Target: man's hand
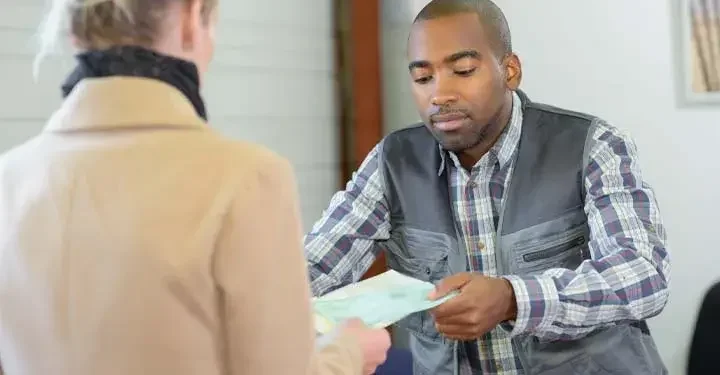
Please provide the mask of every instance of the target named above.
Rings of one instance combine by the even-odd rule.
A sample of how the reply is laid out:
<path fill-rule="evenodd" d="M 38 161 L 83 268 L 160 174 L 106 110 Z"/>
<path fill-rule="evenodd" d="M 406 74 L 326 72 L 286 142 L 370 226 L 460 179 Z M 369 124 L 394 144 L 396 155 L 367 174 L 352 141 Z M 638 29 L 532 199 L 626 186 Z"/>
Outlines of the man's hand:
<path fill-rule="evenodd" d="M 432 300 L 441 298 L 453 291 L 460 291 L 459 295 L 430 311 L 435 318 L 437 330 L 448 338 L 459 340 L 476 340 L 502 322 L 515 319 L 517 312 L 517 307 L 514 292 L 510 282 L 504 279 L 487 277 L 476 273 L 461 273 L 449 277 L 441 281 L 430 296 Z"/>

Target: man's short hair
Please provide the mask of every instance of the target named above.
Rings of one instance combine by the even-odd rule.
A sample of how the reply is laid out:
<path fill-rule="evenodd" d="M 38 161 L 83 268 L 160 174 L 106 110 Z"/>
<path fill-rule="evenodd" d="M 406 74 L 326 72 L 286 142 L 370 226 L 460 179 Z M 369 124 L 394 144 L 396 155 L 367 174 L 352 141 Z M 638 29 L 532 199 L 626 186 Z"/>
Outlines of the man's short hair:
<path fill-rule="evenodd" d="M 419 13 L 412 23 L 465 13 L 475 13 L 489 36 L 492 49 L 500 59 L 512 52 L 511 33 L 505 16 L 501 9 L 491 0 L 431 0 Z"/>

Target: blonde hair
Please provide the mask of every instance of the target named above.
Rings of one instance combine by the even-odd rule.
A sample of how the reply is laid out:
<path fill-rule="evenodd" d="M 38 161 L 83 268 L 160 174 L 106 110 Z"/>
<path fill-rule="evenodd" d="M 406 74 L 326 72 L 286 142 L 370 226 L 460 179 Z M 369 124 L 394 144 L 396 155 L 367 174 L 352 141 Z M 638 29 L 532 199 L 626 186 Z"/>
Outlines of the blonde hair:
<path fill-rule="evenodd" d="M 40 64 L 45 57 L 57 51 L 62 39 L 69 37 L 82 49 L 105 49 L 116 45 L 129 44 L 149 47 L 157 40 L 168 5 L 172 2 L 182 1 L 189 2 L 194 0 L 51 0 L 51 6 L 39 30 L 39 37 L 40 47 L 34 63 L 34 70 L 36 77 Z M 217 5 L 218 0 L 196 0 L 202 2 L 202 11 L 205 19 L 209 21 L 210 15 Z"/>

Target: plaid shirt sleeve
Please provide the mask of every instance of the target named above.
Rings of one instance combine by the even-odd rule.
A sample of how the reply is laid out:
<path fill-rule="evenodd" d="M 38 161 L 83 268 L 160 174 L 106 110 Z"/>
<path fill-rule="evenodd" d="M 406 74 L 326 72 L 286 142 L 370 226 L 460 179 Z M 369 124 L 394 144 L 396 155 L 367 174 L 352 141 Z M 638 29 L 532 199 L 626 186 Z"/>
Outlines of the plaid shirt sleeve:
<path fill-rule="evenodd" d="M 666 244 L 666 237 L 653 191 L 643 180 L 637 158 L 637 150 L 632 140 L 604 122 L 598 121 L 593 137 L 595 141 L 590 150 L 585 179 L 586 197 L 585 208 L 591 233 L 589 247 L 592 257 L 575 270 L 551 269 L 538 276 L 508 276 L 516 295 L 518 309 L 516 321 L 510 324 L 511 335 L 529 334 L 540 338 L 554 340 L 570 340 L 583 337 L 599 327 L 620 322 L 643 320 L 659 314 L 666 304 L 669 293 L 670 262 Z"/>
<path fill-rule="evenodd" d="M 385 196 L 382 174 L 378 167 L 379 145 L 371 151 L 344 190 L 335 194 L 322 218 L 315 223 L 310 233 L 306 235 L 304 242 L 313 295 L 318 296 L 358 280 L 369 269 L 376 257 L 378 249 L 375 242 L 388 239 L 390 235 L 389 209 Z"/>

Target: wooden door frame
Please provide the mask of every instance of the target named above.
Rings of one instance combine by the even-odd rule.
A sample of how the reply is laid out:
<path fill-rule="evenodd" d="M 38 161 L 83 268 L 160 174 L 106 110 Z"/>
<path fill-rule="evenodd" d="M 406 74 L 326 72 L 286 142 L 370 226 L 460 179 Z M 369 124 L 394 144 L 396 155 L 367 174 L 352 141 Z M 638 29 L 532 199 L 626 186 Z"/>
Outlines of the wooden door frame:
<path fill-rule="evenodd" d="M 354 171 L 358 168 L 369 152 L 382 138 L 384 134 L 382 104 L 381 43 L 381 0 L 335 0 L 335 28 L 336 70 L 340 131 L 340 183 L 342 189 Z M 364 277 L 374 276 L 387 270 L 384 254 L 380 254 L 378 258 Z"/>

